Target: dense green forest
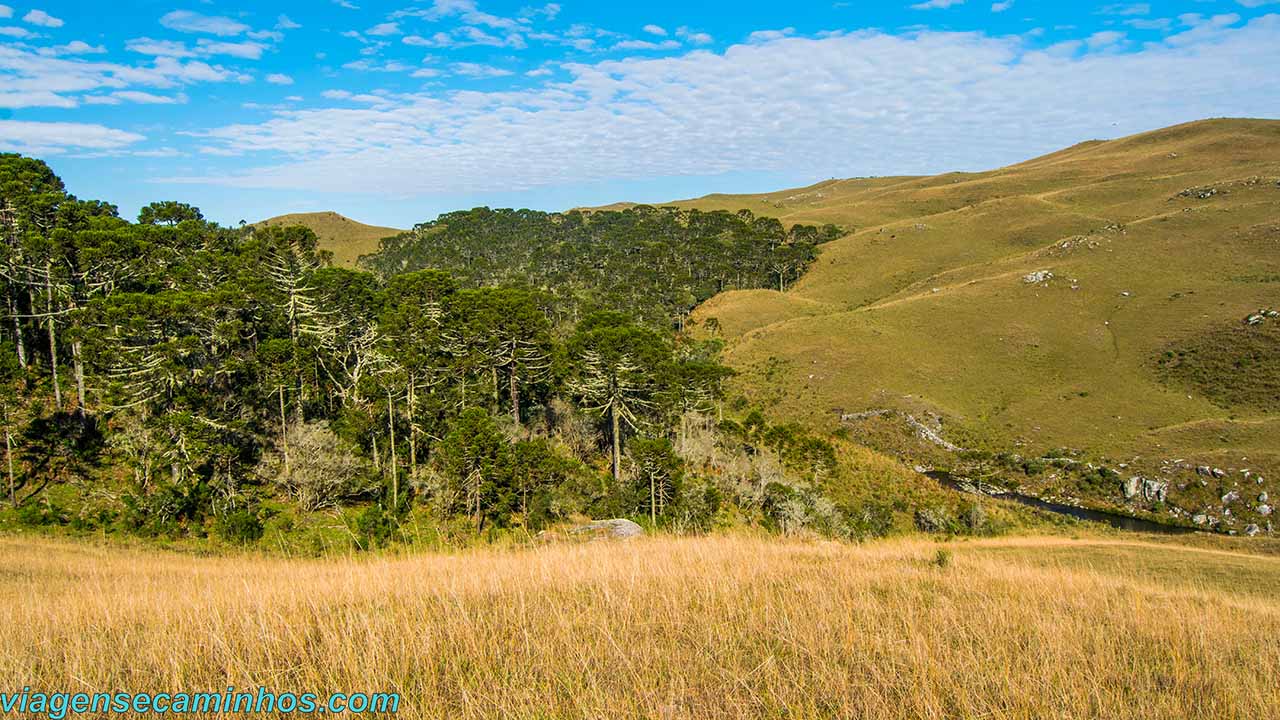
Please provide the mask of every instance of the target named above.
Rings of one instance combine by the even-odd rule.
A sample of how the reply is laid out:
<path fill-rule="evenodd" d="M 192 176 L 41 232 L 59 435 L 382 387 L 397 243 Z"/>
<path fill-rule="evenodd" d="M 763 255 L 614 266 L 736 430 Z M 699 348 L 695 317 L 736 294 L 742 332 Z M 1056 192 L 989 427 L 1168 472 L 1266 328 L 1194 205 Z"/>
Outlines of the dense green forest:
<path fill-rule="evenodd" d="M 771 288 L 782 290 L 799 278 L 816 257 L 816 246 L 842 234 L 835 226 L 796 225 L 787 230 L 778 219 L 754 216 L 748 209 L 733 213 L 640 206 L 624 210 L 556 213 L 482 208 L 445 214 L 406 233 L 382 240 L 380 252 L 361 258 L 361 264 L 384 277 L 425 268 L 444 269 L 468 287 L 508 284 L 531 286 L 551 296 L 554 317 L 571 322 L 595 310 L 621 310 L 655 326 L 680 327 L 696 305 L 728 289 Z"/>
<path fill-rule="evenodd" d="M 822 498 L 819 485 L 836 462 L 831 445 L 792 426 L 769 426 L 758 413 L 723 419 L 723 382 L 730 372 L 717 361 L 719 346 L 654 324 L 716 289 L 762 281 L 772 254 L 803 266 L 822 231 L 783 231 L 777 222 L 735 215 L 636 210 L 587 216 L 480 210 L 448 216 L 435 228 L 453 260 L 406 259 L 414 245 L 401 237 L 368 263 L 387 276 L 330 267 L 312 232 L 302 227 L 219 227 L 188 205 L 167 201 L 146 206 L 134 223 L 121 218 L 111 204 L 74 198 L 44 162 L 0 154 L 0 259 L 6 314 L 0 358 L 0 415 L 5 441 L 5 498 L 20 521 L 164 536 L 206 536 L 253 541 L 282 506 L 295 515 L 363 506 L 353 531 L 362 547 L 394 539 L 404 519 L 417 512 L 479 532 L 517 526 L 533 530 L 573 516 L 628 516 L 696 531 L 732 514 L 782 529 L 808 525 L 836 535 L 863 532 L 869 521 Z M 736 267 L 726 259 L 737 247 L 747 255 Z"/>

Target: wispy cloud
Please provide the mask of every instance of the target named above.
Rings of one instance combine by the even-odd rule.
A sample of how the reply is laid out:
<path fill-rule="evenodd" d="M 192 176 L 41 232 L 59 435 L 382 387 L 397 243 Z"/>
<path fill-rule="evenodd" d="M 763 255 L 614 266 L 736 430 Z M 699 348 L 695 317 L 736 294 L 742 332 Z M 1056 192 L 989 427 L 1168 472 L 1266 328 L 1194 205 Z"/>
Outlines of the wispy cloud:
<path fill-rule="evenodd" d="M 218 16 L 207 16 L 191 11 L 177 10 L 168 13 L 160 18 L 160 24 L 165 27 L 179 32 L 211 34 L 219 36 L 231 36 L 238 35 L 250 30 L 249 26 L 230 18 Z"/>
<path fill-rule="evenodd" d="M 139 134 L 106 127 L 99 124 L 63 122 L 38 122 L 7 120 L 0 120 L 0 151 L 18 152 L 33 155 L 55 155 L 78 149 L 101 150 L 117 150 L 142 141 L 146 138 Z"/>
<path fill-rule="evenodd" d="M 35 9 L 30 11 L 22 18 L 24 22 L 35 25 L 48 28 L 59 28 L 64 25 L 64 21 L 42 10 Z"/>
<path fill-rule="evenodd" d="M 1116 52 L 1124 36 L 1084 36 L 1065 54 L 1038 50 L 1016 37 L 930 32 L 895 35 L 869 30 L 818 39 L 782 33 L 714 52 L 695 50 L 683 55 L 561 65 L 566 77 L 531 88 L 344 96 L 345 107 L 280 110 L 266 122 L 226 125 L 203 133 L 204 144 L 263 162 L 240 173 L 177 179 L 242 187 L 351 192 L 368 190 L 360 179 L 373 172 L 405 193 L 516 191 L 535 187 L 666 176 L 806 169 L 816 177 L 979 169 L 1088 138 L 1219 115 L 1280 116 L 1280 76 L 1270 71 L 1280 60 L 1280 17 L 1260 17 L 1239 27 L 1205 17 L 1174 38 Z M 445 70 L 476 78 L 499 76 L 505 67 L 450 65 Z M 279 152 L 294 159 L 283 163 L 267 161 Z M 1086 113 L 1061 110 L 1088 106 Z"/>

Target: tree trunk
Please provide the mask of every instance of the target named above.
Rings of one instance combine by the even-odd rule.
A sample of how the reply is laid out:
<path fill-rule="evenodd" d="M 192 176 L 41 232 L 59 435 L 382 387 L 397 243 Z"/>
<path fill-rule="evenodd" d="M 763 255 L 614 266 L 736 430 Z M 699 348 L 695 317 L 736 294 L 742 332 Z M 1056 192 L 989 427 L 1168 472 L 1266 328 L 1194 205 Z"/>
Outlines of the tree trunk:
<path fill-rule="evenodd" d="M 612 472 L 615 483 L 620 482 L 620 454 L 621 450 L 620 431 L 620 425 L 616 405 L 611 404 L 610 408 L 612 439 Z"/>
<path fill-rule="evenodd" d="M 500 394 L 497 367 L 495 366 L 491 366 L 491 379 L 493 406 L 493 410 L 496 415 L 500 406 Z"/>
<path fill-rule="evenodd" d="M 409 443 L 411 467 L 411 478 L 416 478 L 417 474 L 417 468 L 416 437 L 417 432 L 416 417 L 416 388 L 415 377 L 412 373 L 409 375 L 408 398 L 409 428 L 410 433 L 409 438 Z"/>
<path fill-rule="evenodd" d="M 650 472 L 650 484 L 651 506 L 651 523 L 656 529 L 657 500 L 656 491 L 656 479 L 654 473 Z"/>
<path fill-rule="evenodd" d="M 513 421 L 517 429 L 521 429 L 520 403 L 518 382 L 515 364 L 512 364 L 509 380 L 509 389 L 511 404 L 511 412 Z"/>
<path fill-rule="evenodd" d="M 13 322 L 15 338 L 15 345 L 20 367 L 25 370 L 27 367 L 27 361 L 24 337 L 20 318 L 18 316 L 16 305 L 13 297 L 11 295 L 8 299 L 9 311 Z"/>
<path fill-rule="evenodd" d="M 388 412 L 389 438 L 390 446 L 389 453 L 389 462 L 392 485 L 392 508 L 398 508 L 398 472 L 396 460 L 395 441 L 394 425 L 393 402 L 390 389 L 387 390 Z"/>
<path fill-rule="evenodd" d="M 8 468 L 9 496 L 10 502 L 13 507 L 17 507 L 16 498 L 16 487 L 12 455 L 12 432 L 6 427 L 5 433 L 6 447 L 6 459 Z"/>
<path fill-rule="evenodd" d="M 78 339 L 72 341 L 72 350 L 74 373 L 76 385 L 77 397 L 77 413 L 82 420 L 86 417 L 86 395 L 84 365 L 82 357 L 82 342 Z"/>
<path fill-rule="evenodd" d="M 287 422 L 285 404 L 283 389 L 283 381 L 278 387 L 279 404 L 281 428 L 281 441 L 283 458 L 284 474 L 287 477 L 291 475 L 290 470 L 289 451 L 287 437 Z"/>
<path fill-rule="evenodd" d="M 56 326 L 54 314 L 54 307 L 51 261 L 46 261 L 46 277 L 47 309 L 48 314 L 47 323 L 49 345 L 51 374 L 55 398 L 55 408 L 61 411 L 62 401 L 57 368 L 57 357 Z"/>

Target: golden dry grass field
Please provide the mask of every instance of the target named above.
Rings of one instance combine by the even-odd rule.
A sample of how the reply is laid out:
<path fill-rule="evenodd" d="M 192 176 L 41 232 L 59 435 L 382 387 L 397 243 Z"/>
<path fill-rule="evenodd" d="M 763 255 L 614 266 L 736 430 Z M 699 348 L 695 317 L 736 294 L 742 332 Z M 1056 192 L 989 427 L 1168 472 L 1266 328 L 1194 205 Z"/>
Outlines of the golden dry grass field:
<path fill-rule="evenodd" d="M 1280 704 L 1280 561 L 1277 557 L 1124 538 L 1026 538 L 940 543 L 910 538 L 857 545 L 734 536 L 687 539 L 653 538 L 618 544 L 561 544 L 407 557 L 307 559 L 204 557 L 18 537 L 0 538 L 0 674 L 10 682 L 63 691 L 188 691 L 264 685 L 279 690 L 391 690 L 403 693 L 402 718 L 1159 718 L 1272 718 Z M 941 548 L 951 551 L 949 562 L 936 563 Z"/>

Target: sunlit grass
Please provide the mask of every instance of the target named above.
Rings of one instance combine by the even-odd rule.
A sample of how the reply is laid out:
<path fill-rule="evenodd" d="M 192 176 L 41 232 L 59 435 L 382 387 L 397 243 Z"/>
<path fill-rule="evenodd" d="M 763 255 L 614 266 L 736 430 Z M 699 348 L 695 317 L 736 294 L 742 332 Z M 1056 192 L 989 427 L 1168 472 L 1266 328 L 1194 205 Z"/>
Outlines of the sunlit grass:
<path fill-rule="evenodd" d="M 1181 718 L 1269 716 L 1280 699 L 1275 679 L 1280 671 L 1280 600 L 1274 594 L 1235 593 L 1223 582 L 1187 583 L 1143 569 L 1143 558 L 1176 559 L 1191 572 L 1217 565 L 1223 553 L 1103 540 L 1017 539 L 952 544 L 947 563 L 937 563 L 938 543 L 905 539 L 858 546 L 715 536 L 703 539 L 648 539 L 626 544 L 551 545 L 527 550 L 474 550 L 448 555 L 344 559 L 203 558 L 30 539 L 0 539 L 0 672 L 14 684 L 50 690 L 197 690 L 264 685 L 277 690 L 400 691 L 403 717 L 824 717 Z M 1276 582 L 1280 559 L 1232 555 L 1252 570 L 1241 582 Z"/>

